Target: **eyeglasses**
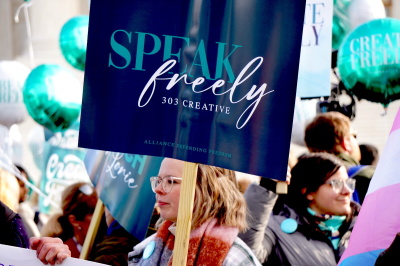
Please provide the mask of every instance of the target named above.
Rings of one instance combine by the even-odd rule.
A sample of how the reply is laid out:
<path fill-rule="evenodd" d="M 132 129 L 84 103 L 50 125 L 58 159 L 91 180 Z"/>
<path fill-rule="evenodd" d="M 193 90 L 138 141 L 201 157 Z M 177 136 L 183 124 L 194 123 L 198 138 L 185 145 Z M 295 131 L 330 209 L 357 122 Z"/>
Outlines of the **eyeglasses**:
<path fill-rule="evenodd" d="M 355 189 L 355 185 L 356 181 L 355 179 L 348 179 L 345 181 L 341 179 L 335 179 L 324 183 L 331 185 L 335 193 L 341 193 L 345 184 L 348 189 L 349 189 L 351 193 L 353 193 Z"/>
<path fill-rule="evenodd" d="M 181 180 L 183 179 L 179 177 L 167 176 L 162 177 L 156 176 L 150 178 L 151 186 L 154 193 L 156 193 L 156 188 L 160 183 L 162 184 L 162 188 L 165 193 L 168 193 L 172 191 L 173 186 L 176 181 L 174 180 Z"/>

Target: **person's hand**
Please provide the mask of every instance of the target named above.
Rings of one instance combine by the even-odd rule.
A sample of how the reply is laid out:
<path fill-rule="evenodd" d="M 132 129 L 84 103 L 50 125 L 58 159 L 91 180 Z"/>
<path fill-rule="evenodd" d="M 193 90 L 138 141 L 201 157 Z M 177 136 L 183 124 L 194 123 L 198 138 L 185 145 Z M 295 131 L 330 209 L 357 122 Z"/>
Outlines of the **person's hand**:
<path fill-rule="evenodd" d="M 49 264 L 53 265 L 62 263 L 62 261 L 68 257 L 71 257 L 71 253 L 67 245 L 64 244 L 61 239 L 57 238 L 47 237 L 31 237 L 30 240 L 30 248 L 36 251 L 37 258 L 44 264 Z"/>
<path fill-rule="evenodd" d="M 275 179 L 265 178 L 260 177 L 260 186 L 261 186 L 273 192 L 280 194 L 287 194 L 287 185 L 289 185 L 291 180 L 291 170 L 289 166 L 287 167 L 286 180 L 284 181 L 279 180 Z M 287 183 L 282 185 L 283 184 L 281 182 Z"/>
<path fill-rule="evenodd" d="M 287 170 L 286 181 L 285 182 L 289 185 L 290 185 L 291 177 L 291 169 L 288 164 Z"/>

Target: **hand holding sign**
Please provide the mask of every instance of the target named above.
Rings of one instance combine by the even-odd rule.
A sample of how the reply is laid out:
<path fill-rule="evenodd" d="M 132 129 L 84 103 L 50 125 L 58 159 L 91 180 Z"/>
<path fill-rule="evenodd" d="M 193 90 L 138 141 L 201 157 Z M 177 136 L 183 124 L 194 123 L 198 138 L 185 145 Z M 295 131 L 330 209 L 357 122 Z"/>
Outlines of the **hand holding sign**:
<path fill-rule="evenodd" d="M 5 245 L 0 244 L 0 265 L 15 266 L 23 266 L 27 265 L 32 266 L 40 266 L 47 265 L 50 263 L 59 263 L 53 260 L 51 261 L 45 259 L 42 263 L 36 256 L 35 250 L 21 248 Z M 67 255 L 66 257 L 62 259 L 62 266 L 95 266 L 106 265 L 103 264 L 72 258 Z M 48 257 L 54 259 L 55 255 L 57 255 L 57 258 L 61 258 L 64 256 L 59 252 L 64 249 L 58 249 L 60 243 L 48 242 L 50 238 L 45 239 L 47 247 L 45 249 L 49 250 L 54 251 L 54 253 L 47 253 Z M 39 239 L 43 240 L 44 238 Z"/>
<path fill-rule="evenodd" d="M 71 253 L 67 245 L 64 244 L 61 239 L 57 238 L 45 237 L 44 238 L 32 237 L 30 240 L 30 248 L 37 251 L 37 258 L 45 264 L 51 263 L 51 265 L 55 264 L 59 264 L 63 262 L 67 257 L 71 257 Z"/>

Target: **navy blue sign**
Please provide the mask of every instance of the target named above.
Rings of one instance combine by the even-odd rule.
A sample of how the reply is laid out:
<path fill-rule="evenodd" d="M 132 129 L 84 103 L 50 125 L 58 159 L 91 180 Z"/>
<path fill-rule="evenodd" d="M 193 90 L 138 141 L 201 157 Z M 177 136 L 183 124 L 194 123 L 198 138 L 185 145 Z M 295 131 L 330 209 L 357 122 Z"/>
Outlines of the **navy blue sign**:
<path fill-rule="evenodd" d="M 87 53 L 79 145 L 88 148 L 147 155 L 170 157 L 217 166 L 262 176 L 284 180 L 286 176 L 296 89 L 305 5 L 305 1 L 281 0 L 232 1 L 156 0 L 119 0 L 118 2 L 91 0 Z"/>

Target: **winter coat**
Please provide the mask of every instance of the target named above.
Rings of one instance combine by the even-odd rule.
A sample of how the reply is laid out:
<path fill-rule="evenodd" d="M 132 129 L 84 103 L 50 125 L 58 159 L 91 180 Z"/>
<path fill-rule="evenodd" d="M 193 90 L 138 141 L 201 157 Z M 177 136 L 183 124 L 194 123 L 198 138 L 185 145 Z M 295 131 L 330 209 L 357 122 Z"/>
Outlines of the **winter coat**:
<path fill-rule="evenodd" d="M 349 238 L 359 211 L 359 205 L 352 202 L 352 208 L 353 212 L 343 223 L 339 230 L 340 234 L 340 238 L 339 247 L 335 250 L 326 233 L 319 230 L 312 215 L 300 215 L 294 210 L 286 205 L 282 205 L 279 211 L 274 214 L 272 212 L 278 196 L 274 193 L 258 185 L 253 184 L 245 191 L 245 196 L 248 206 L 249 212 L 249 225 L 250 229 L 238 236 L 252 249 L 256 256 L 263 265 L 304 265 L 308 266 L 317 265 L 336 265 L 347 246 Z M 285 233 L 281 228 L 281 223 L 288 218 L 296 220 L 298 227 L 293 233 Z"/>
<path fill-rule="evenodd" d="M 10 208 L 0 201 L 0 244 L 2 244 L 19 247 L 24 248 L 29 248 L 29 240 L 28 235 L 24 227 L 23 222 L 21 218 L 17 213 L 13 212 Z"/>
<path fill-rule="evenodd" d="M 245 266 L 261 266 L 261 265 L 253 253 L 250 249 L 240 238 L 236 238 L 225 259 L 223 263 L 224 266 L 238 265 Z M 140 265 L 143 258 L 143 253 L 147 245 L 154 240 L 156 234 L 153 234 L 134 247 L 133 251 L 129 253 L 128 257 L 129 261 L 128 264 L 129 266 Z"/>

